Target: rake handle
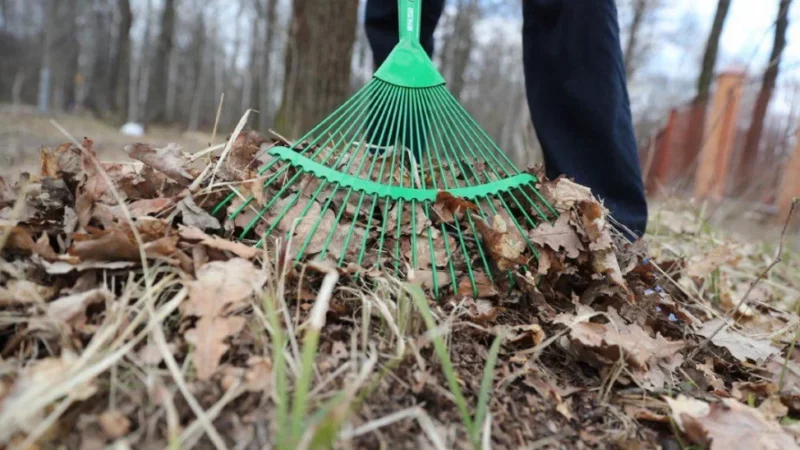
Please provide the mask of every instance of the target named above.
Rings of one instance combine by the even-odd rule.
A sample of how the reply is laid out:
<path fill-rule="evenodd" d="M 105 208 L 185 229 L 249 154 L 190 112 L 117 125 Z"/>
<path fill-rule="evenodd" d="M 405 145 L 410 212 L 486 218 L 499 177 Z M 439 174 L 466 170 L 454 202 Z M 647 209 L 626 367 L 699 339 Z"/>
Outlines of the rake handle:
<path fill-rule="evenodd" d="M 418 44 L 420 39 L 421 17 L 421 4 L 423 0 L 398 0 L 399 35 L 401 41 L 411 41 Z"/>

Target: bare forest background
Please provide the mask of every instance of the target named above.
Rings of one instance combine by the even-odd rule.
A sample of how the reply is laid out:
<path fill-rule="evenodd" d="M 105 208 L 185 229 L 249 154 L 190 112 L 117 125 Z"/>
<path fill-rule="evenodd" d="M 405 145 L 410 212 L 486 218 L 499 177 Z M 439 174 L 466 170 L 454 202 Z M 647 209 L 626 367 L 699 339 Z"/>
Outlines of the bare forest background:
<path fill-rule="evenodd" d="M 0 103 L 12 108 L 35 107 L 39 114 L 85 114 L 117 127 L 130 122 L 188 132 L 212 130 L 224 94 L 218 125 L 222 133 L 233 128 L 248 107 L 258 111 L 251 125 L 265 134 L 271 129 L 294 139 L 371 78 L 372 55 L 362 26 L 364 1 L 354 0 L 69 0 L 0 0 Z M 670 0 L 618 0 L 622 44 L 636 128 L 646 174 L 653 168 L 652 148 L 672 109 L 695 104 L 707 105 L 713 93 L 716 74 L 732 64 L 747 74 L 736 124 L 741 135 L 734 154 L 732 172 L 740 179 L 785 166 L 795 147 L 800 85 L 793 75 L 794 63 L 782 61 L 791 24 L 792 0 L 700 0 L 714 14 L 702 15 L 690 7 L 678 13 Z M 436 61 L 454 94 L 519 165 L 530 165 L 541 159 L 525 101 L 520 38 L 520 0 L 449 0 L 437 33 Z M 776 13 L 762 33 L 745 39 L 758 43 L 752 56 L 747 49 L 723 56 L 720 43 L 732 3 L 773 4 Z M 780 177 L 771 176 L 756 195 L 760 199 L 773 199 Z M 660 59 L 665 54 L 679 55 L 679 64 Z M 755 57 L 760 53 L 769 53 L 769 59 Z M 740 193 L 734 185 L 729 194 Z"/>

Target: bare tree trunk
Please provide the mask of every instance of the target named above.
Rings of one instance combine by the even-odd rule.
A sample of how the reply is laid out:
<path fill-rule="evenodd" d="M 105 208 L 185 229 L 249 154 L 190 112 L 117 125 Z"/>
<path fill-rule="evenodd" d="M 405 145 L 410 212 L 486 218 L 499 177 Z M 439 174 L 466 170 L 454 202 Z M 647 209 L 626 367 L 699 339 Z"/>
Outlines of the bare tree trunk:
<path fill-rule="evenodd" d="M 111 27 L 109 12 L 106 7 L 105 0 L 95 1 L 93 19 L 93 30 L 100 36 L 105 36 L 105 38 L 98 38 L 94 40 L 94 58 L 92 72 L 89 87 L 89 92 L 86 99 L 86 106 L 98 116 L 105 116 L 109 111 L 111 104 L 109 100 L 109 91 L 110 81 L 108 68 L 112 64 L 109 60 L 109 56 L 111 48 L 110 43 L 110 39 L 106 36 L 110 35 Z"/>
<path fill-rule="evenodd" d="M 353 47 L 356 31 L 358 0 L 329 0 L 322 2 L 311 0 L 295 0 L 289 43 L 287 50 L 282 104 L 276 122 L 277 130 L 295 138 L 322 119 L 345 100 L 349 90 Z M 335 21 L 330 17 L 338 17 Z"/>
<path fill-rule="evenodd" d="M 739 179 L 744 180 L 750 175 L 758 158 L 760 140 L 767 111 L 779 72 L 779 68 L 783 52 L 786 45 L 786 33 L 789 25 L 788 14 L 792 0 L 779 0 L 779 7 L 772 50 L 768 65 L 763 77 L 761 86 L 752 115 L 751 124 L 748 130 L 741 160 L 739 166 Z"/>
<path fill-rule="evenodd" d="M 712 28 L 707 40 L 700 73 L 697 83 L 697 92 L 695 102 L 707 102 L 709 96 L 710 88 L 714 75 L 720 39 L 728 12 L 730 8 L 731 0 L 719 0 L 717 6 L 716 12 Z"/>
<path fill-rule="evenodd" d="M 131 47 L 130 31 L 133 23 L 133 17 L 130 2 L 130 0 L 118 0 L 117 7 L 120 15 L 119 32 L 114 59 L 111 65 L 109 91 L 112 97 L 112 109 L 115 113 L 118 121 L 124 121 L 128 111 L 128 92 L 130 81 Z"/>
<path fill-rule="evenodd" d="M 265 31 L 264 40 L 261 47 L 263 52 L 261 57 L 260 72 L 259 90 L 256 104 L 259 110 L 259 129 L 266 132 L 271 122 L 270 103 L 272 91 L 271 89 L 271 77 L 273 53 L 275 48 L 274 43 L 277 36 L 277 25 L 276 20 L 278 0 L 266 0 L 267 4 L 263 6 Z"/>
<path fill-rule="evenodd" d="M 38 106 L 40 112 L 48 112 L 51 89 L 51 68 L 53 39 L 56 31 L 55 22 L 55 18 L 57 11 L 57 5 L 56 0 L 45 0 L 45 20 L 44 41 L 42 55 L 42 63 L 39 78 Z"/>
<path fill-rule="evenodd" d="M 146 122 L 155 122 L 164 121 L 166 110 L 167 87 L 169 72 L 169 59 L 173 49 L 176 20 L 176 7 L 179 0 L 165 0 L 161 18 L 160 33 L 152 66 L 147 99 Z"/>
<path fill-rule="evenodd" d="M 648 7 L 648 0 L 633 0 L 633 15 L 624 52 L 624 65 L 627 78 L 631 78 L 636 68 L 635 62 L 638 51 L 638 43 L 639 35 L 645 14 Z"/>
<path fill-rule="evenodd" d="M 478 0 L 461 0 L 458 5 L 458 11 L 455 18 L 453 35 L 451 39 L 453 43 L 452 53 L 448 55 L 448 60 L 451 65 L 449 72 L 449 88 L 451 92 L 456 98 L 460 98 L 462 92 L 465 84 L 464 75 L 470 59 L 474 42 L 473 29 L 473 25 L 479 13 L 479 4 Z"/>

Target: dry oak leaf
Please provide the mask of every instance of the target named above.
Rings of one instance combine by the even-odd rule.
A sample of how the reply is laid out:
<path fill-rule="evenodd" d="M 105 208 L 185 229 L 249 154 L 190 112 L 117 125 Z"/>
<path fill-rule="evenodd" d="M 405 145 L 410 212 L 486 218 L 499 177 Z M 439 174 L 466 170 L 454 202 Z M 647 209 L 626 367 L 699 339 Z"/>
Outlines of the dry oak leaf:
<path fill-rule="evenodd" d="M 620 324 L 619 331 L 611 324 L 602 324 L 590 322 L 580 322 L 572 326 L 570 333 L 570 341 L 583 361 L 598 368 L 609 366 L 615 363 L 622 357 L 644 380 L 646 384 L 656 386 L 662 383 L 659 371 L 668 371 L 675 368 L 675 356 L 686 344 L 682 341 L 669 341 L 659 334 L 654 338 L 650 337 L 638 324 Z"/>
<path fill-rule="evenodd" d="M 570 224 L 570 218 L 568 214 L 563 214 L 558 217 L 554 224 L 543 223 L 533 230 L 529 231 L 529 236 L 532 242 L 543 247 L 546 246 L 557 252 L 563 250 L 568 258 L 577 258 L 581 251 L 586 251 L 577 233 Z"/>
<path fill-rule="evenodd" d="M 693 257 L 690 261 L 685 270 L 686 275 L 690 277 L 703 278 L 710 274 L 723 265 L 734 265 L 738 263 L 742 256 L 731 243 L 723 246 L 718 247 L 707 253 Z"/>
<path fill-rule="evenodd" d="M 758 339 L 742 335 L 726 326 L 722 329 L 712 338 L 711 342 L 716 346 L 726 348 L 737 359 L 741 361 L 745 361 L 749 359 L 757 363 L 764 361 L 772 355 L 778 353 L 779 349 L 773 345 L 769 339 Z M 707 338 L 715 332 L 723 322 L 724 319 L 718 318 L 705 323 L 701 329 L 695 333 Z"/>
<path fill-rule="evenodd" d="M 169 144 L 165 147 L 160 149 L 155 149 L 148 144 L 140 143 L 130 145 L 126 145 L 124 149 L 128 156 L 141 162 L 166 175 L 171 179 L 184 186 L 188 186 L 194 178 L 184 167 L 188 162 L 184 157 L 181 151 L 181 147 L 175 144 Z"/>
<path fill-rule="evenodd" d="M 517 239 L 509 232 L 508 226 L 503 218 L 499 215 L 494 215 L 491 225 L 480 218 L 476 218 L 475 223 L 482 238 L 490 254 L 497 264 L 499 269 L 504 270 L 515 268 L 518 265 L 523 265 L 527 264 L 527 260 L 521 255 L 525 248 L 525 240 Z"/>
<path fill-rule="evenodd" d="M 680 395 L 675 399 L 664 397 L 670 407 L 674 420 L 693 442 L 702 445 L 708 445 L 710 450 L 800 450 L 796 440 L 776 422 L 767 420 L 759 410 L 747 406 L 733 399 L 723 399 L 721 403 L 709 404 Z"/>
<path fill-rule="evenodd" d="M 562 211 L 567 210 L 575 206 L 579 201 L 593 201 L 594 199 L 590 189 L 574 182 L 566 178 L 561 177 L 553 181 L 544 183 L 541 190 L 543 195 L 547 198 L 554 207 Z"/>
<path fill-rule="evenodd" d="M 252 131 L 241 131 L 231 144 L 231 149 L 224 162 L 226 171 L 236 179 L 241 180 L 249 178 L 249 171 L 259 164 L 255 157 L 263 144 L 267 143 L 267 140 L 257 132 Z"/>
<path fill-rule="evenodd" d="M 241 317 L 226 317 L 234 310 L 248 305 L 250 298 L 261 283 L 261 276 L 253 264 L 244 259 L 236 258 L 227 261 L 216 261 L 203 265 L 197 272 L 197 280 L 187 284 L 189 295 L 187 301 L 180 306 L 182 316 L 195 316 L 200 318 L 194 328 L 186 332 L 185 339 L 195 346 L 192 356 L 199 380 L 208 380 L 217 369 L 220 359 L 228 349 L 227 338 L 239 333 L 245 324 L 245 319 Z"/>
<path fill-rule="evenodd" d="M 466 211 L 478 211 L 477 205 L 467 200 L 454 196 L 448 192 L 444 191 L 437 192 L 435 203 L 433 206 L 434 210 L 438 213 L 441 220 L 447 223 L 452 223 L 455 218 L 461 218 Z"/>

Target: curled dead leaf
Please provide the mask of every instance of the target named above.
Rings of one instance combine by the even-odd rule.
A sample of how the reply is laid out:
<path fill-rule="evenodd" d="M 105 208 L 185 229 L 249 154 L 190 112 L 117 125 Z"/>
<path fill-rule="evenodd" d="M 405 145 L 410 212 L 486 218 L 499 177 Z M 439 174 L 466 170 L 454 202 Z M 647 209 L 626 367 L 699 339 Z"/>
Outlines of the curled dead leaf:
<path fill-rule="evenodd" d="M 498 268 L 505 270 L 516 268 L 517 266 L 527 264 L 527 259 L 522 256 L 522 253 L 525 249 L 525 242 L 514 238 L 509 229 L 504 219 L 499 215 L 495 215 L 492 220 L 491 224 L 479 218 L 475 218 L 475 223 L 486 247 L 491 256 L 497 264 Z"/>
<path fill-rule="evenodd" d="M 124 149 L 128 156 L 141 162 L 164 174 L 174 181 L 184 186 L 188 186 L 194 178 L 184 167 L 188 162 L 181 152 L 181 147 L 175 144 L 170 144 L 165 147 L 157 150 L 148 144 L 141 143 L 137 143 L 132 145 L 127 145 Z"/>
<path fill-rule="evenodd" d="M 767 420 L 759 410 L 747 406 L 733 399 L 723 399 L 721 403 L 711 404 L 679 395 L 675 400 L 665 396 L 664 400 L 669 404 L 673 418 L 679 426 L 693 442 L 702 445 L 710 445 L 709 450 L 800 450 L 794 438 L 776 422 Z"/>

